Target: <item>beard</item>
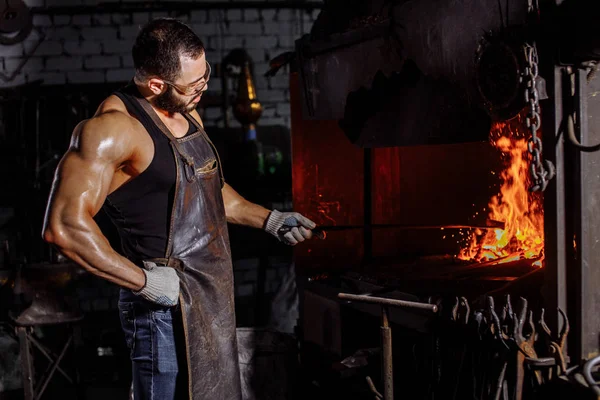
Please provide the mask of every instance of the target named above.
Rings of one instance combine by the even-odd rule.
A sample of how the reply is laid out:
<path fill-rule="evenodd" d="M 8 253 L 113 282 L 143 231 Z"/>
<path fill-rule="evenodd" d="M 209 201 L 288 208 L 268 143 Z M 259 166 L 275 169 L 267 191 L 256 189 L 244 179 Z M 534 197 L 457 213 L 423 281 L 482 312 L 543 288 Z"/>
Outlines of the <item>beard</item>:
<path fill-rule="evenodd" d="M 180 114 L 188 113 L 194 110 L 198 106 L 191 101 L 186 102 L 176 95 L 174 89 L 169 86 L 167 90 L 163 93 L 157 96 L 153 101 L 155 106 L 169 113 L 182 113 Z"/>

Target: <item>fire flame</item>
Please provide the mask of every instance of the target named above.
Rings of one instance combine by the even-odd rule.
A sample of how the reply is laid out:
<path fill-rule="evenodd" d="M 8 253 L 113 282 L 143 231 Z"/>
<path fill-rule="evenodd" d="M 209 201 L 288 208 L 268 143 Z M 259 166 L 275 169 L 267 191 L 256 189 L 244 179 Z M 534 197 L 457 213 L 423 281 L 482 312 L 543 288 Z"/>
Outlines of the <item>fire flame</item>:
<path fill-rule="evenodd" d="M 504 229 L 474 230 L 467 236 L 466 243 L 458 255 L 458 259 L 479 262 L 495 260 L 502 263 L 524 259 L 538 259 L 533 264 L 540 267 L 543 259 L 544 240 L 542 196 L 538 193 L 533 193 L 528 190 L 530 183 L 529 167 L 530 159 L 525 135 L 522 122 L 519 117 L 517 126 L 513 123 L 495 123 L 492 127 L 490 134 L 492 145 L 502 152 L 505 167 L 500 176 L 501 183 L 499 193 L 492 197 L 488 205 L 488 219 L 504 222 Z"/>

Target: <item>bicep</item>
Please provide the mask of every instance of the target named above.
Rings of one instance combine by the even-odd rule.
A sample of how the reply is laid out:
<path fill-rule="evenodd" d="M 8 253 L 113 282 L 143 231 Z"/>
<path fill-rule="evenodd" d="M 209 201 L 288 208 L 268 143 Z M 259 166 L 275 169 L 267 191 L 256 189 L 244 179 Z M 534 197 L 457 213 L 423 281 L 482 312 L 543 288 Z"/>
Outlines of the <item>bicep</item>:
<path fill-rule="evenodd" d="M 129 144 L 110 135 L 106 135 L 101 131 L 94 130 L 94 123 L 90 128 L 80 127 L 76 128 L 69 149 L 59 164 L 50 197 L 49 212 L 56 217 L 67 215 L 80 215 L 85 213 L 92 217 L 99 211 L 106 197 L 116 170 L 127 158 Z"/>
<path fill-rule="evenodd" d="M 232 193 L 232 189 L 229 185 L 225 183 L 222 188 L 222 192 L 223 202 L 225 206 L 226 212 L 228 207 L 228 206 L 231 202 L 233 198 Z"/>
<path fill-rule="evenodd" d="M 225 210 L 227 216 L 232 216 L 237 207 L 244 202 L 245 199 L 238 193 L 229 185 L 225 183 L 222 189 L 222 194 Z"/>
<path fill-rule="evenodd" d="M 87 159 L 78 152 L 70 150 L 66 153 L 57 170 L 55 180 L 53 187 L 52 201 L 72 211 L 86 212 L 93 216 L 99 211 L 107 195 L 115 170 L 113 165 L 105 160 L 99 159 Z"/>

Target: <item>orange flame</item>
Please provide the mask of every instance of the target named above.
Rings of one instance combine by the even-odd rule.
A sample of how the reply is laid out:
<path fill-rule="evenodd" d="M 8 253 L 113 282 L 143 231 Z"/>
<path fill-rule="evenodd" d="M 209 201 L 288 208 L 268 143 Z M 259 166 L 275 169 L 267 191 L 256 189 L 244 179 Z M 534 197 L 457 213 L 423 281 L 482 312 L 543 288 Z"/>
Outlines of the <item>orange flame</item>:
<path fill-rule="evenodd" d="M 498 259 L 498 264 L 523 259 L 539 259 L 532 264 L 541 267 L 544 245 L 543 212 L 542 196 L 538 193 L 533 193 L 528 190 L 530 183 L 529 167 L 530 159 L 527 147 L 527 140 L 521 131 L 528 132 L 522 128 L 523 124 L 519 119 L 517 129 L 512 129 L 517 125 L 508 123 L 495 123 L 491 130 L 492 144 L 502 152 L 505 168 L 500 174 L 501 184 L 499 193 L 492 197 L 488 205 L 489 212 L 488 219 L 505 222 L 505 229 L 481 230 L 474 230 L 467 238 L 467 243 L 461 250 L 458 259 L 480 262 Z"/>

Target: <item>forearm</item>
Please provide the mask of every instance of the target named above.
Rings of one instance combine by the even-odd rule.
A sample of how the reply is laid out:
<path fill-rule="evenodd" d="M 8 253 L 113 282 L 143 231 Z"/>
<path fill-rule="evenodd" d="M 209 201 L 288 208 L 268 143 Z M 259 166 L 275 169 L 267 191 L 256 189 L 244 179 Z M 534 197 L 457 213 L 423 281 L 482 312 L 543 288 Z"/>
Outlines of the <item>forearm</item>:
<path fill-rule="evenodd" d="M 114 250 L 91 217 L 74 217 L 64 216 L 58 221 L 54 221 L 48 225 L 44 232 L 44 239 L 53 244 L 66 256 L 74 261 L 90 273 L 123 287 L 139 291 L 145 285 L 145 275 L 140 268 Z"/>
<path fill-rule="evenodd" d="M 234 224 L 244 225 L 255 228 L 262 228 L 270 212 L 268 209 L 244 199 L 237 204 L 231 207 L 226 207 L 226 211 L 227 221 Z"/>
<path fill-rule="evenodd" d="M 223 192 L 223 196 L 227 221 L 227 222 L 235 224 L 243 225 L 255 228 L 262 228 L 271 211 L 259 205 L 246 200 L 227 184 L 224 185 Z"/>

